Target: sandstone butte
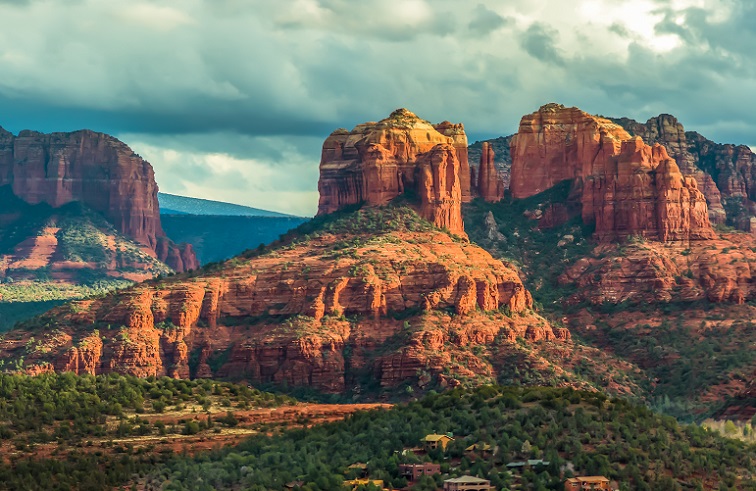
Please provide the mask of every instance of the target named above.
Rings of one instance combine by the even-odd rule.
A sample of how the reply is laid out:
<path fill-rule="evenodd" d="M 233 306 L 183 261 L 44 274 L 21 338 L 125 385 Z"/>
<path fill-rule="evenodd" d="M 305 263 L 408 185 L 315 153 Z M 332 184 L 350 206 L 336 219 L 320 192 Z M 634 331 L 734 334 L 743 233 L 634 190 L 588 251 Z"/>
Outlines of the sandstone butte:
<path fill-rule="evenodd" d="M 98 299 L 76 301 L 48 313 L 37 321 L 44 331 L 9 333 L 0 344 L 1 356 L 24 357 L 31 373 L 53 370 L 81 373 L 127 373 L 139 376 L 162 375 L 177 377 L 225 377 L 293 386 L 310 386 L 325 392 L 341 392 L 365 381 L 389 388 L 405 383 L 453 385 L 466 381 L 493 381 L 500 370 L 508 370 L 501 353 L 518 350 L 517 337 L 533 342 L 569 340 L 569 330 L 552 327 L 532 310 L 532 299 L 513 267 L 494 259 L 482 249 L 429 225 L 404 207 L 391 215 L 371 208 L 346 215 L 325 229 L 255 256 L 235 258 L 214 269 L 145 282 Z M 41 347 L 30 354 L 25 344 L 32 333 Z M 534 364 L 549 364 L 538 357 Z"/>
<path fill-rule="evenodd" d="M 0 186 L 9 186 L 15 196 L 30 204 L 46 203 L 55 208 L 74 202 L 79 202 L 104 216 L 119 232 L 141 244 L 176 271 L 183 271 L 197 267 L 198 263 L 190 245 L 178 246 L 168 239 L 161 226 L 157 196 L 158 187 L 155 181 L 152 166 L 131 150 L 127 145 L 108 135 L 87 130 L 65 133 L 45 134 L 27 130 L 20 132 L 18 137 L 0 127 Z"/>
<path fill-rule="evenodd" d="M 644 124 L 625 118 L 613 120 L 624 128 L 632 135 L 640 136 L 648 144 L 660 144 L 666 148 L 671 157 L 675 159 L 683 175 L 692 177 L 696 180 L 697 186 L 703 193 L 707 200 L 710 222 L 717 224 L 723 224 L 726 220 L 726 213 L 721 201 L 721 194 L 710 173 L 701 169 L 702 162 L 701 155 L 691 153 L 691 145 L 688 141 L 683 125 L 673 116 L 668 114 L 662 114 L 656 117 L 651 118 Z"/>
<path fill-rule="evenodd" d="M 384 120 L 357 125 L 352 131 L 340 129 L 333 132 L 323 144 L 318 187 L 320 195 L 318 215 L 327 214 L 351 205 L 362 204 L 380 206 L 407 192 L 416 193 L 419 199 L 418 211 L 423 218 L 460 236 L 465 236 L 461 210 L 462 202 L 470 200 L 470 172 L 467 154 L 467 138 L 462 124 L 453 124 L 445 121 L 435 126 L 405 109 L 398 109 Z"/>
<path fill-rule="evenodd" d="M 631 133 L 640 135 L 648 142 L 658 142 L 666 146 L 671 154 L 677 161 L 683 173 L 695 177 L 708 202 L 710 215 L 712 223 L 724 223 L 724 220 L 740 229 L 752 232 L 756 231 L 756 164 L 756 156 L 747 145 L 717 144 L 696 132 L 685 132 L 683 127 L 674 116 L 663 114 L 649 120 L 644 124 L 625 118 L 615 120 Z M 729 216 L 725 213 L 723 205 L 727 205 Z"/>
<path fill-rule="evenodd" d="M 534 113 L 523 117 L 518 132 L 511 140 L 512 166 L 510 188 L 513 198 L 525 198 L 542 192 L 565 180 L 571 181 L 574 190 L 578 190 L 584 223 L 595 223 L 597 238 L 602 241 L 610 241 L 631 236 L 640 236 L 662 241 L 710 239 L 716 237 L 710 225 L 706 201 L 694 178 L 683 176 L 677 164 L 660 144 L 649 146 L 639 137 L 633 137 L 623 128 L 607 119 L 590 115 L 578 109 L 555 104 L 547 104 Z"/>

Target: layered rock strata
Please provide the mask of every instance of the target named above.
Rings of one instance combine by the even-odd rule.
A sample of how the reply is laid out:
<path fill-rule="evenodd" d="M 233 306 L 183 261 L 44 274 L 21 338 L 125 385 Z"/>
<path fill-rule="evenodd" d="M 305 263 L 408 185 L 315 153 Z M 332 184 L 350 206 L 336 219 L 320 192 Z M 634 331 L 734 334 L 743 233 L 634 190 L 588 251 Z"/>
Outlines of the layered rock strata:
<path fill-rule="evenodd" d="M 559 277 L 560 284 L 575 286 L 577 293 L 570 299 L 577 302 L 586 301 L 596 304 L 629 302 L 634 303 L 652 304 L 660 302 L 684 302 L 701 301 L 742 304 L 756 297 L 756 271 L 752 266 L 756 261 L 752 238 L 747 234 L 725 234 L 715 240 L 695 241 L 685 244 L 675 242 L 663 243 L 652 241 L 636 240 L 621 245 L 613 244 L 601 244 L 592 254 L 578 260 Z"/>
<path fill-rule="evenodd" d="M 411 231 L 402 226 L 397 230 L 358 235 L 316 234 L 309 239 L 248 259 L 239 258 L 226 263 L 220 269 L 194 276 L 144 283 L 104 298 L 80 301 L 54 311 L 39 322 L 54 322 L 58 330 L 41 341 L 45 348 L 26 358 L 27 364 L 83 373 L 126 373 L 142 376 L 218 376 L 249 379 L 254 382 L 310 386 L 328 392 L 342 392 L 360 377 L 372 378 L 387 388 L 418 377 L 441 383 L 479 377 L 495 379 L 495 366 L 482 354 L 476 355 L 472 347 L 504 349 L 520 337 L 531 342 L 569 340 L 568 330 L 554 329 L 532 310 L 532 299 L 513 268 L 494 259 L 482 249 L 439 231 Z M 0 346 L 3 356 L 14 356 L 24 350 L 25 339 L 9 336 Z M 367 223 L 376 217 L 363 211 L 347 219 L 352 223 Z M 400 214 L 390 220 L 400 225 L 412 217 Z"/>

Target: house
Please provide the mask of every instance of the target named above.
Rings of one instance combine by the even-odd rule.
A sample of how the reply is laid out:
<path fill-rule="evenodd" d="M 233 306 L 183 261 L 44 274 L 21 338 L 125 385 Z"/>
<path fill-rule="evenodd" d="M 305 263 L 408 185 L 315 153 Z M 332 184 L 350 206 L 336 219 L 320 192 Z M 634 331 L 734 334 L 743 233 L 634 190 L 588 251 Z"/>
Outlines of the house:
<path fill-rule="evenodd" d="M 440 464 L 430 463 L 424 463 L 420 464 L 399 464 L 399 471 L 400 475 L 406 478 L 410 481 L 414 481 L 424 475 L 432 476 L 441 473 Z"/>
<path fill-rule="evenodd" d="M 505 466 L 510 470 L 518 470 L 529 469 L 535 467 L 547 467 L 550 463 L 549 461 L 545 461 L 541 459 L 530 459 L 526 461 L 518 461 L 510 462 Z"/>
<path fill-rule="evenodd" d="M 426 449 L 431 450 L 441 447 L 440 448 L 445 451 L 448 444 L 452 441 L 454 441 L 454 438 L 444 434 L 429 434 L 424 437 L 421 441 L 425 444 Z"/>
<path fill-rule="evenodd" d="M 444 491 L 495 491 L 495 488 L 491 486 L 491 484 L 489 480 L 471 476 L 461 476 L 461 477 L 449 479 L 444 481 Z"/>
<path fill-rule="evenodd" d="M 300 487 L 304 486 L 305 482 L 304 481 L 298 480 L 299 481 L 294 481 L 284 484 L 285 488 L 290 489 L 300 488 Z"/>
<path fill-rule="evenodd" d="M 579 476 L 567 479 L 565 482 L 565 491 L 603 490 L 610 490 L 610 480 L 603 476 Z"/>
<path fill-rule="evenodd" d="M 373 484 L 373 485 L 383 489 L 383 480 L 373 480 L 366 478 L 361 479 L 345 480 L 343 485 L 352 487 L 354 489 L 360 486 L 365 486 L 369 484 Z"/>
<path fill-rule="evenodd" d="M 464 450 L 467 452 L 479 452 L 484 454 L 486 453 L 490 453 L 493 449 L 491 445 L 483 443 L 476 443 L 469 446 Z"/>

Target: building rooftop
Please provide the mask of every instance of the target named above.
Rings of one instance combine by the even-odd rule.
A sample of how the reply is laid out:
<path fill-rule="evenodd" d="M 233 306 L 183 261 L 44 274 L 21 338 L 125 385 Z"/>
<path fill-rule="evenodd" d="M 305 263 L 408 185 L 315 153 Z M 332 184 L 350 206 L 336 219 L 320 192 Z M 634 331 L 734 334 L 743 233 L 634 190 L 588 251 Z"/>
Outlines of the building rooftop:
<path fill-rule="evenodd" d="M 488 480 L 472 476 L 465 475 L 467 476 L 463 476 L 446 480 L 443 482 L 456 483 L 485 483 L 489 482 Z"/>
<path fill-rule="evenodd" d="M 567 479 L 567 482 L 573 482 L 598 483 L 609 482 L 610 480 L 603 476 L 579 476 Z"/>
<path fill-rule="evenodd" d="M 490 448 L 492 448 L 490 444 L 481 443 L 477 443 L 471 445 L 464 450 L 469 451 L 473 451 L 477 450 L 482 451 L 487 451 L 492 449 Z"/>
<path fill-rule="evenodd" d="M 423 441 L 430 442 L 435 442 L 445 438 L 452 440 L 454 438 L 444 434 L 429 434 L 429 435 L 424 436 Z"/>

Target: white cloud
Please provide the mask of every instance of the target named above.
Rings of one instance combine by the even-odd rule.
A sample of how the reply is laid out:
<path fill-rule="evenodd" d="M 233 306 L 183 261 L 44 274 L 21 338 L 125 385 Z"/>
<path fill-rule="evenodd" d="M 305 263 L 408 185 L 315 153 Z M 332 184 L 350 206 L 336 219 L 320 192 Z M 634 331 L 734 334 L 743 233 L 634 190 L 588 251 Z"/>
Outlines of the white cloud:
<path fill-rule="evenodd" d="M 286 137 L 246 137 L 239 135 L 212 135 L 204 140 L 237 138 L 245 141 L 246 150 L 237 153 L 253 154 L 253 157 L 243 158 L 227 152 L 209 151 L 201 149 L 192 141 L 196 136 L 173 136 L 158 138 L 137 134 L 123 134 L 118 137 L 128 142 L 131 148 L 153 165 L 161 191 L 169 193 L 236 203 L 259 208 L 302 216 L 310 216 L 316 214 L 318 196 L 317 187 L 320 139 L 306 138 L 305 151 L 294 145 Z"/>
<path fill-rule="evenodd" d="M 284 1 L 202 0 L 117 2 L 31 0 L 27 2 L 0 2 L 0 124 L 12 129 L 71 130 L 83 126 L 118 134 L 153 161 L 162 189 L 265 207 L 298 213 L 314 213 L 319 145 L 331 130 L 381 118 L 402 105 L 427 119 L 461 121 L 473 137 L 514 132 L 520 117 L 549 101 L 578 106 L 592 112 L 644 119 L 664 111 L 678 115 L 688 128 L 706 127 L 711 138 L 729 141 L 756 130 L 756 118 L 750 108 L 755 101 L 756 69 L 750 59 L 756 46 L 756 33 L 749 22 L 755 12 L 750 3 L 731 0 L 500 1 L 482 0 L 466 3 L 453 0 L 304 0 Z M 246 195 L 238 189 L 242 184 L 251 187 Z"/>

